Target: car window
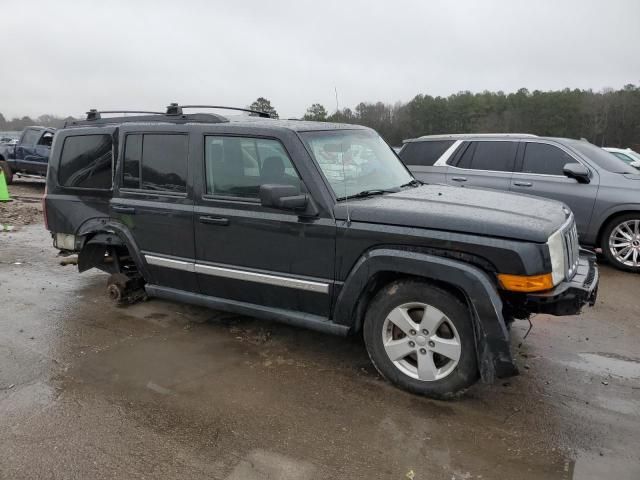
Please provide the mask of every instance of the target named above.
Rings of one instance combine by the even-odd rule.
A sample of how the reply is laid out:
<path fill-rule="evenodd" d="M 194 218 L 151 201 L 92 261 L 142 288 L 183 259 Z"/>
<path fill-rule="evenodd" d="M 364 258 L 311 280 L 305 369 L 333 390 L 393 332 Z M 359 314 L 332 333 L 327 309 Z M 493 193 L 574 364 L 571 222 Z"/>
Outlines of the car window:
<path fill-rule="evenodd" d="M 513 165 L 517 148 L 517 142 L 505 141 L 480 141 L 478 142 L 472 142 L 460 158 L 456 166 L 460 168 L 493 171 L 501 171 L 508 172 L 513 171 Z"/>
<path fill-rule="evenodd" d="M 41 137 L 38 142 L 38 145 L 47 146 L 47 147 L 51 147 L 54 135 L 54 133 L 52 132 L 45 132 Z"/>
<path fill-rule="evenodd" d="M 179 134 L 131 134 L 126 137 L 123 161 L 123 187 L 175 193 L 186 193 L 186 185 L 188 150 L 188 136 Z"/>
<path fill-rule="evenodd" d="M 453 144 L 455 140 L 441 140 L 439 141 L 428 141 L 410 142 L 406 144 L 399 154 L 400 157 L 406 165 L 415 166 L 432 166 Z"/>
<path fill-rule="evenodd" d="M 59 184 L 65 187 L 99 189 L 110 189 L 112 185 L 112 140 L 110 135 L 99 134 L 101 135 L 84 135 L 67 137 L 64 142 L 61 154 L 58 175 Z"/>
<path fill-rule="evenodd" d="M 563 143 L 571 148 L 572 148 L 592 162 L 596 163 L 601 168 L 613 173 L 624 173 L 637 174 L 639 171 L 632 167 L 611 153 L 584 140 L 572 140 L 562 139 Z"/>
<path fill-rule="evenodd" d="M 282 144 L 277 140 L 246 137 L 205 136 L 205 190 L 207 195 L 218 195 L 254 199 L 258 199 L 260 186 L 264 184 L 293 185 L 300 191 L 302 185 L 300 178 Z"/>
<path fill-rule="evenodd" d="M 528 142 L 525 150 L 522 169 L 522 172 L 538 174 L 555 175 L 564 176 L 563 172 L 564 166 L 568 163 L 576 163 L 575 159 L 558 147 L 551 145 L 542 143 Z"/>
<path fill-rule="evenodd" d="M 24 132 L 22 139 L 20 143 L 23 145 L 28 146 L 34 146 L 40 137 L 42 131 L 29 129 Z"/>

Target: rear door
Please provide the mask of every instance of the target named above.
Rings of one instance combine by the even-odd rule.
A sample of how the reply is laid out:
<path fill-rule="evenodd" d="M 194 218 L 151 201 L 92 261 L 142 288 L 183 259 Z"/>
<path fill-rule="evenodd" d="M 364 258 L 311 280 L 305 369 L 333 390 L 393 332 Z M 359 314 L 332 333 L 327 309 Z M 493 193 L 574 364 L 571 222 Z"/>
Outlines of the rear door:
<path fill-rule="evenodd" d="M 465 143 L 456 152 L 447 171 L 447 184 L 455 186 L 463 186 L 504 190 L 509 190 L 518 146 L 518 142 L 511 140 L 477 140 Z"/>
<path fill-rule="evenodd" d="M 298 137 L 292 132 L 282 134 L 284 138 L 251 135 L 246 130 L 233 136 L 223 133 L 205 134 L 197 144 L 205 147 L 201 155 L 195 216 L 196 270 L 202 293 L 211 296 L 263 307 L 290 310 L 325 317 L 329 315 L 331 292 L 333 286 L 336 230 L 335 221 L 327 210 L 323 209 L 317 217 L 302 217 L 296 212 L 263 207 L 258 197 L 261 184 L 280 184 L 291 185 L 312 197 L 317 197 L 309 168 L 311 164 L 295 166 L 292 155 L 308 155 Z"/>
<path fill-rule="evenodd" d="M 188 178 L 189 137 L 185 127 L 175 126 L 171 130 L 131 131 L 124 134 L 121 166 L 118 171 L 119 187 L 110 204 L 110 214 L 128 227 L 146 261 L 151 277 L 150 282 L 161 286 L 194 292 L 198 291 L 194 270 L 193 196 Z"/>
<path fill-rule="evenodd" d="M 28 170 L 34 161 L 35 159 L 35 153 L 36 145 L 43 133 L 41 129 L 26 128 L 23 133 L 20 140 L 16 146 L 15 152 L 15 157 L 17 168 L 21 170 Z"/>
<path fill-rule="evenodd" d="M 574 213 L 579 234 L 587 232 L 596 198 L 599 179 L 597 172 L 585 165 L 592 173 L 591 183 L 585 184 L 580 183 L 575 180 L 564 175 L 563 168 L 568 163 L 583 163 L 569 152 L 557 145 L 540 141 L 527 141 L 522 143 L 521 153 L 518 159 L 518 165 L 511 182 L 511 192 L 524 193 L 562 201 L 568 205 Z"/>
<path fill-rule="evenodd" d="M 446 183 L 446 174 L 449 166 L 444 161 L 451 156 L 461 142 L 453 140 L 444 139 L 440 140 L 417 141 L 406 143 L 398 154 L 401 159 L 417 179 L 429 183 Z"/>

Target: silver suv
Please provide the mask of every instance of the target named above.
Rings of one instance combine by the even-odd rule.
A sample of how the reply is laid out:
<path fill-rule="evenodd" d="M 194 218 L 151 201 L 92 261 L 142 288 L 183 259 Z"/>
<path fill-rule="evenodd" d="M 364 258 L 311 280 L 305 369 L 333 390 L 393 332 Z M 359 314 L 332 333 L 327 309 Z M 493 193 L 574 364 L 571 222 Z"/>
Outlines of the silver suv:
<path fill-rule="evenodd" d="M 524 134 L 463 134 L 427 136 L 405 141 L 399 156 L 417 178 L 428 183 L 439 183 L 467 187 L 496 189 L 551 198 L 564 202 L 574 211 L 581 245 L 601 248 L 607 259 L 619 269 L 640 272 L 640 173 L 612 154 L 583 140 L 543 137 Z"/>

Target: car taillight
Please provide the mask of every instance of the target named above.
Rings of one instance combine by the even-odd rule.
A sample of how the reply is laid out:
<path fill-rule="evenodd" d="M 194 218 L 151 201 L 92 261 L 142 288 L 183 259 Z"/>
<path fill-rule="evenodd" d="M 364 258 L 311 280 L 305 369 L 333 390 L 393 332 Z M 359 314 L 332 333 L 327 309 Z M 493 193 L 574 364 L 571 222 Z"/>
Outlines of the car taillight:
<path fill-rule="evenodd" d="M 44 219 L 44 223 L 45 229 L 49 230 L 48 229 L 48 222 L 46 206 L 47 189 L 47 185 L 45 183 L 45 190 L 42 199 L 42 206 Z"/>

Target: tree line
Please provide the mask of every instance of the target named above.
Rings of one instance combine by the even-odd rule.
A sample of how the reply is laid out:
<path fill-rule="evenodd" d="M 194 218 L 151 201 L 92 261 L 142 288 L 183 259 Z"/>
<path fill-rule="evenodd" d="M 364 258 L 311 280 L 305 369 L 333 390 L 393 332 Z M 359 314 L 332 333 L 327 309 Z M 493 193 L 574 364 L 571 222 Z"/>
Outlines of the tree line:
<path fill-rule="evenodd" d="M 344 108 L 331 114 L 320 104 L 314 104 L 307 109 L 304 119 L 311 120 L 362 124 L 375 129 L 392 145 L 399 145 L 404 139 L 433 134 L 470 133 L 530 133 L 545 136 L 584 138 L 599 146 L 629 147 L 640 147 L 640 86 L 629 84 L 618 90 L 607 89 L 597 92 L 592 90 L 568 89 L 556 91 L 530 91 L 523 88 L 514 93 L 492 92 L 473 93 L 466 91 L 444 97 L 419 94 L 407 103 L 386 104 L 382 102 L 358 104 L 354 109 Z"/>
<path fill-rule="evenodd" d="M 323 105 L 316 103 L 308 108 L 303 119 L 308 120 L 360 124 L 376 129 L 391 145 L 400 145 L 404 139 L 433 134 L 462 133 L 531 133 L 544 136 L 554 136 L 576 138 L 585 138 L 596 145 L 605 146 L 640 148 L 640 86 L 629 84 L 618 90 L 606 89 L 600 91 L 573 89 L 554 91 L 530 91 L 523 88 L 514 93 L 494 92 L 485 91 L 480 93 L 465 91 L 444 97 L 419 94 L 407 103 L 388 104 L 381 102 L 361 102 L 354 109 L 348 108 L 340 109 L 330 114 Z M 20 130 L 29 125 L 61 127 L 68 118 L 45 115 L 33 119 L 27 116 L 8 120 L 0 113 L 0 131 Z M 269 113 L 273 118 L 278 118 L 278 113 L 269 100 L 260 96 L 249 108 Z"/>

